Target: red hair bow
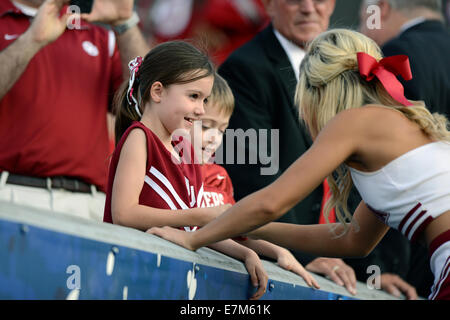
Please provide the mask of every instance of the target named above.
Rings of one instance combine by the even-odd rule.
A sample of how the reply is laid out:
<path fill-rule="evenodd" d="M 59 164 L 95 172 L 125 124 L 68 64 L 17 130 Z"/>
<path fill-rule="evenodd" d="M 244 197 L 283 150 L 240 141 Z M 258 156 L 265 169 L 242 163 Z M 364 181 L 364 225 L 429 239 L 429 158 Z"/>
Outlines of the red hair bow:
<path fill-rule="evenodd" d="M 384 58 L 377 62 L 375 58 L 363 52 L 358 52 L 357 57 L 360 75 L 364 77 L 367 81 L 371 81 L 375 76 L 379 79 L 385 89 L 393 98 L 404 106 L 408 106 L 413 105 L 404 97 L 404 88 L 396 76 L 400 75 L 407 81 L 412 79 L 412 75 L 408 56 L 404 55 L 397 55 Z"/>

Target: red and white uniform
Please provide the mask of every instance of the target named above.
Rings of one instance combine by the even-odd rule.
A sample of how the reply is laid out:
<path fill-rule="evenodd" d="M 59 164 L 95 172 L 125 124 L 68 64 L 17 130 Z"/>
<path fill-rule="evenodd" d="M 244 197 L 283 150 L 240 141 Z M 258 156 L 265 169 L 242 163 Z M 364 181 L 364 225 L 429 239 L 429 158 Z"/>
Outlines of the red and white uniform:
<path fill-rule="evenodd" d="M 105 207 L 104 216 L 104 222 L 113 223 L 111 211 L 111 206 L 112 188 L 121 150 L 126 139 L 131 130 L 138 128 L 144 131 L 147 141 L 147 158 L 145 182 L 141 191 L 139 198 L 139 204 L 155 208 L 177 210 L 198 207 L 202 191 L 202 177 L 200 166 L 189 161 L 181 161 L 181 163 L 177 163 L 172 159 L 172 155 L 157 136 L 153 132 L 140 122 L 134 121 L 130 127 L 126 130 L 118 144 L 113 154 L 110 165 Z M 195 231 L 197 226 L 188 226 L 183 228 L 187 231 Z"/>
<path fill-rule="evenodd" d="M 429 247 L 430 262 L 431 270 L 435 276 L 435 280 L 430 293 L 429 299 L 438 300 L 450 300 L 450 234 L 450 230 L 443 233 L 434 239 L 431 243 Z"/>
<path fill-rule="evenodd" d="M 96 186 L 103 191 L 105 190 L 108 164 L 107 160 L 110 153 L 106 117 L 114 92 L 122 83 L 122 73 L 120 57 L 114 34 L 103 28 L 81 21 L 81 29 L 66 30 L 57 40 L 43 48 L 32 58 L 24 72 L 10 90 L 0 101 L 0 170 L 22 175 L 39 177 L 68 176 L 74 177 Z M 1 0 L 0 5 L 0 51 L 10 45 L 29 28 L 32 19 L 7 0 Z"/>
<path fill-rule="evenodd" d="M 398 230 L 411 241 L 418 239 L 428 224 L 442 214 L 450 210 L 450 142 L 438 141 L 421 146 L 402 155 L 375 172 L 362 172 L 349 167 L 353 181 L 363 200 L 379 219 L 389 226 Z M 446 231 L 436 238 L 430 246 L 429 251 L 431 258 L 429 263 L 434 274 L 435 280 L 429 299 L 450 299 L 450 231 Z"/>
<path fill-rule="evenodd" d="M 204 180 L 204 190 L 201 197 L 200 202 L 200 207 L 212 207 L 227 204 L 235 204 L 233 187 L 231 179 L 225 169 L 221 166 L 213 163 L 214 164 L 206 164 L 202 165 L 202 169 Z M 234 240 L 244 241 L 248 239 L 247 237 L 237 236 Z"/>
<path fill-rule="evenodd" d="M 234 204 L 235 202 L 233 195 L 233 188 L 231 180 L 228 174 L 225 169 L 221 166 L 216 164 L 206 164 L 201 166 L 203 174 L 204 180 L 204 187 L 203 196 L 200 202 L 200 207 L 212 207 L 227 204 Z"/>

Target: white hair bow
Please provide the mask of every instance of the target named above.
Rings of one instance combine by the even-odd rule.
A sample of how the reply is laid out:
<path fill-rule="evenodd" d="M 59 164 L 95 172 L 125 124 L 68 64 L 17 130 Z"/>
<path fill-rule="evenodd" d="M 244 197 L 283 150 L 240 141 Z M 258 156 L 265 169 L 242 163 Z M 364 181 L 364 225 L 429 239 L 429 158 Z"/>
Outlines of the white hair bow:
<path fill-rule="evenodd" d="M 142 115 L 139 109 L 139 104 L 133 94 L 134 88 L 133 88 L 136 78 L 139 74 L 139 69 L 142 64 L 143 60 L 142 57 L 139 56 L 134 59 L 130 61 L 128 65 L 130 72 L 130 76 L 128 88 L 127 93 L 127 100 L 130 105 L 134 104 L 135 109 L 140 118 Z"/>

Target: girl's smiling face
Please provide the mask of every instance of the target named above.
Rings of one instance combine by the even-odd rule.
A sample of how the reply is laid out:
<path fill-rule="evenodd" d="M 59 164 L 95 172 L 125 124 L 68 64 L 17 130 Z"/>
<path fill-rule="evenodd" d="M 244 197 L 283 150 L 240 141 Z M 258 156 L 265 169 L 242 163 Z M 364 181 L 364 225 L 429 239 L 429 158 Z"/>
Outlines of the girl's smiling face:
<path fill-rule="evenodd" d="M 208 76 L 188 83 L 174 84 L 165 87 L 159 82 L 152 83 L 151 94 L 152 103 L 149 109 L 159 119 L 161 132 L 165 136 L 171 136 L 174 131 L 179 129 L 189 131 L 193 127 L 194 121 L 199 119 L 205 113 L 204 106 L 211 92 L 214 80 L 213 76 Z"/>

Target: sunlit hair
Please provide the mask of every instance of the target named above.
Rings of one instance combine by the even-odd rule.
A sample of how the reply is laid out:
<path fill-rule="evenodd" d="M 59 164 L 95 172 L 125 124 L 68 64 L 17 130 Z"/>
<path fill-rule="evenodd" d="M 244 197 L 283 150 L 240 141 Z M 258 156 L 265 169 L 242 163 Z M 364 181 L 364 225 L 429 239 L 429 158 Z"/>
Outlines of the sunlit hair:
<path fill-rule="evenodd" d="M 227 82 L 223 77 L 216 73 L 214 79 L 214 83 L 211 94 L 205 107 L 207 108 L 211 107 L 220 108 L 220 113 L 226 116 L 231 116 L 234 110 L 235 104 L 235 100 L 232 91 Z"/>
<path fill-rule="evenodd" d="M 347 109 L 358 108 L 369 104 L 373 104 L 396 110 L 418 124 L 423 131 L 433 139 L 450 141 L 450 133 L 448 129 L 448 121 L 444 116 L 430 113 L 422 102 L 413 102 L 414 106 L 404 107 L 392 98 L 376 78 L 369 82 L 361 77 L 358 70 L 357 52 L 364 52 L 372 56 L 378 61 L 383 58 L 380 48 L 374 41 L 360 33 L 344 29 L 335 29 L 323 33 L 310 43 L 307 53 L 300 66 L 300 77 L 296 92 L 295 101 L 299 109 L 300 118 L 304 121 L 312 137 L 315 138 L 331 119 L 338 113 Z M 350 173 L 343 163 L 333 174 L 327 177 L 332 194 L 325 207 L 325 217 L 327 221 L 331 209 L 335 207 L 337 219 L 346 226 L 345 231 L 349 228 L 348 223 L 352 222 L 352 217 L 347 208 L 347 200 L 353 184 Z"/>

